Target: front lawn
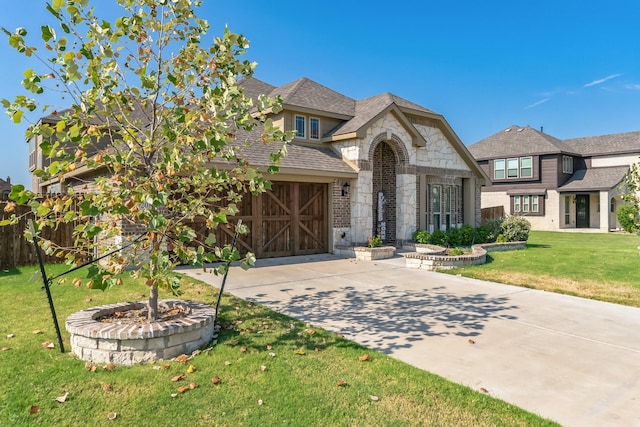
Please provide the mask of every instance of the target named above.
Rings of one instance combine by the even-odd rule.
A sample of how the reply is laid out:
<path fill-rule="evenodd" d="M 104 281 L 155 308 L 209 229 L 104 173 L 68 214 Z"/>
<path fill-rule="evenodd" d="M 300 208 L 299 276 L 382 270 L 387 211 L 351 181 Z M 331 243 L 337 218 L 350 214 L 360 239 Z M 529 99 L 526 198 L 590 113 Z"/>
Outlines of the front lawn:
<path fill-rule="evenodd" d="M 521 251 L 495 252 L 487 254 L 487 263 L 483 265 L 449 270 L 444 272 L 493 281 L 583 297 L 632 306 L 640 307 L 640 256 L 637 247 L 640 243 L 640 238 L 635 235 L 612 233 L 579 233 L 531 231 L 526 250 Z"/>
<path fill-rule="evenodd" d="M 40 288 L 42 282 L 28 280 L 38 271 L 34 266 L 0 273 L 0 418 L 2 425 L 127 426 L 219 425 L 224 426 L 261 425 L 286 425 L 493 426 L 498 425 L 521 426 L 554 424 L 490 396 L 450 382 L 379 353 L 368 350 L 335 334 L 307 325 L 231 296 L 225 298 L 221 307 L 221 323 L 230 326 L 221 332 L 216 345 L 185 363 L 171 362 L 124 367 L 86 365 L 69 354 L 69 335 L 63 331 L 67 354 L 60 354 L 45 294 Z M 85 308 L 116 302 L 146 299 L 147 289 L 143 284 L 130 282 L 106 292 L 74 287 L 71 276 L 65 283 L 51 286 L 61 327 L 68 314 Z M 185 298 L 213 304 L 215 289 L 185 278 Z M 50 274 L 61 271 L 65 266 L 47 266 Z M 53 350 L 42 346 L 47 340 L 55 344 Z"/>

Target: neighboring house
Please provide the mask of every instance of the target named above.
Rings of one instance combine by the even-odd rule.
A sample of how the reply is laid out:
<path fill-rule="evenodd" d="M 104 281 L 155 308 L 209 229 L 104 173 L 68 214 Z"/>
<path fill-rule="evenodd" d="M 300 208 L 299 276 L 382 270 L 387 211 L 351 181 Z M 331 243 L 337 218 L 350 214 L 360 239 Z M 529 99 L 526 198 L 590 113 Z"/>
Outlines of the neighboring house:
<path fill-rule="evenodd" d="M 483 169 L 491 179 L 491 185 L 482 188 L 482 208 L 503 206 L 505 214 L 516 214 L 528 216 L 534 230 L 590 229 L 606 232 L 619 229 L 615 212 L 621 202 L 620 185 L 630 166 L 640 160 L 640 132 L 625 133 L 561 140 L 530 127 L 520 127 L 514 125 L 470 146 L 469 150 Z"/>
<path fill-rule="evenodd" d="M 5 196 L 9 194 L 11 190 L 11 186 L 12 186 L 10 177 L 8 177 L 4 180 L 0 178 L 0 197 Z"/>
<path fill-rule="evenodd" d="M 288 154 L 280 161 L 280 172 L 270 177 L 274 187 L 265 194 L 244 198 L 238 217 L 253 230 L 239 245 L 254 252 L 259 258 L 333 252 L 339 247 L 365 243 L 370 235 L 381 235 L 385 243 L 400 247 L 416 229 L 445 229 L 465 224 L 480 225 L 480 187 L 488 183 L 487 177 L 442 115 L 389 93 L 361 100 L 355 100 L 305 78 L 277 87 L 250 77 L 241 82 L 246 94 L 254 98 L 261 94 L 283 97 L 283 111 L 272 116 L 274 123 L 282 129 L 296 129 L 297 135 L 288 146 Z M 238 132 L 235 139 L 250 143 L 240 149 L 253 166 L 268 166 L 268 153 L 274 149 L 260 141 L 260 128 L 250 133 Z M 79 189 L 87 187 L 87 171 L 80 168 L 64 184 Z M 34 183 L 36 191 L 65 191 L 56 183 Z M 30 158 L 32 168 L 45 161 L 37 154 L 38 141 L 33 141 L 32 148 L 37 153 Z"/>

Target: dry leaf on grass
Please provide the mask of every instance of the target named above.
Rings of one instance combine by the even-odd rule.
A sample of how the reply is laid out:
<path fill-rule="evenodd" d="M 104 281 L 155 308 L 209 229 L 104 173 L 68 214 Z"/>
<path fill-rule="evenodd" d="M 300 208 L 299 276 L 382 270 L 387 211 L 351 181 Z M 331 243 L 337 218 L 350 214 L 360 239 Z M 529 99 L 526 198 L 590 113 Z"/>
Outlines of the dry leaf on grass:
<path fill-rule="evenodd" d="M 262 372 L 266 371 L 267 367 L 265 365 L 261 365 L 260 369 L 262 370 L 260 371 L 264 371 Z"/>
<path fill-rule="evenodd" d="M 47 340 L 41 344 L 41 346 L 48 349 L 52 349 L 55 348 L 55 344 Z"/>
<path fill-rule="evenodd" d="M 6 337 L 10 339 L 15 337 L 15 335 L 13 334 L 8 334 Z"/>
<path fill-rule="evenodd" d="M 370 395 L 369 397 L 371 401 L 379 401 L 379 397 L 378 396 Z"/>
<path fill-rule="evenodd" d="M 294 350 L 294 354 L 295 353 L 299 355 L 305 355 L 305 350 L 303 349 L 298 349 Z"/>
<path fill-rule="evenodd" d="M 61 396 L 54 398 L 54 400 L 60 403 L 62 403 L 66 402 L 69 393 L 65 392 L 65 394 Z"/>
<path fill-rule="evenodd" d="M 2 347 L 2 351 L 7 351 L 11 349 L 10 347 Z"/>
<path fill-rule="evenodd" d="M 257 403 L 259 404 L 257 405 L 261 405 L 259 406 L 263 405 L 263 400 L 261 399 L 259 399 Z"/>
<path fill-rule="evenodd" d="M 41 334 L 44 333 L 40 330 L 35 330 L 31 333 L 36 334 Z"/>
<path fill-rule="evenodd" d="M 110 391 L 112 390 L 112 386 L 109 384 L 102 384 L 102 389 L 105 391 Z"/>
<path fill-rule="evenodd" d="M 178 388 L 178 392 L 180 393 L 184 393 L 189 390 L 191 389 L 187 386 L 182 386 Z"/>
<path fill-rule="evenodd" d="M 271 353 L 270 351 L 269 356 L 274 357 L 276 356 L 276 354 L 272 352 Z"/>
<path fill-rule="evenodd" d="M 359 361 L 370 361 L 371 359 L 371 357 L 367 354 L 365 354 L 358 357 Z"/>
<path fill-rule="evenodd" d="M 178 356 L 173 360 L 186 364 L 189 359 L 189 358 L 186 354 L 182 354 Z"/>
<path fill-rule="evenodd" d="M 103 367 L 104 370 L 112 371 L 117 367 L 113 364 L 108 364 L 104 366 Z"/>
<path fill-rule="evenodd" d="M 107 415 L 107 418 L 110 420 L 115 420 L 117 417 L 117 413 L 113 412 L 109 412 Z"/>
<path fill-rule="evenodd" d="M 226 361 L 224 362 L 225 366 L 230 366 L 231 364 L 231 362 L 230 361 Z"/>
<path fill-rule="evenodd" d="M 272 350 L 273 347 L 271 345 L 267 345 L 266 349 L 267 347 L 267 350 Z"/>
<path fill-rule="evenodd" d="M 220 383 L 221 381 L 219 377 L 218 376 L 214 376 L 212 379 L 212 383 L 215 385 L 221 384 Z"/>
<path fill-rule="evenodd" d="M 193 365 L 189 365 L 189 367 L 187 369 L 187 373 L 192 373 L 196 371 L 196 367 Z"/>
<path fill-rule="evenodd" d="M 32 405 L 29 409 L 29 414 L 33 415 L 38 413 L 40 411 L 40 407 L 35 405 Z"/>
<path fill-rule="evenodd" d="M 490 392 L 486 389 L 482 387 L 480 388 L 480 392 L 487 394 Z"/>
<path fill-rule="evenodd" d="M 180 374 L 171 378 L 171 379 L 172 382 L 176 382 L 181 380 L 185 378 L 185 374 Z"/>
<path fill-rule="evenodd" d="M 192 381 L 189 385 L 189 389 L 194 389 L 198 387 L 197 383 L 193 382 Z"/>
<path fill-rule="evenodd" d="M 242 353 L 246 353 L 247 351 L 247 347 L 243 346 L 240 348 L 240 350 Z"/>

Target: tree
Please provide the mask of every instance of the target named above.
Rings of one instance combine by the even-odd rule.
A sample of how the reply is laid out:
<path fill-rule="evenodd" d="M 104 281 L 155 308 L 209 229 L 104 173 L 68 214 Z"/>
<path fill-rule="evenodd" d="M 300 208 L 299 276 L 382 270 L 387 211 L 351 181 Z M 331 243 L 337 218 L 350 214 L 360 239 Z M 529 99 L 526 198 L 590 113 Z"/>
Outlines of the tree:
<path fill-rule="evenodd" d="M 640 218 L 638 214 L 640 211 L 640 169 L 637 162 L 631 166 L 629 171 L 625 176 L 621 188 L 625 190 L 622 194 L 622 198 L 627 204 L 620 207 L 616 213 L 618 220 L 623 229 L 628 232 L 637 233 L 640 229 Z"/>
<path fill-rule="evenodd" d="M 209 24 L 196 16 L 199 0 L 115 0 L 124 14 L 112 22 L 98 18 L 87 0 L 54 0 L 46 6 L 58 26 L 41 26 L 42 50 L 27 43 L 27 31 L 22 27 L 12 32 L 2 29 L 15 49 L 44 66 L 43 72 L 25 70 L 23 84 L 32 96 L 59 91 L 71 108 L 56 112 L 27 96 L 1 100 L 9 116 L 18 124 L 27 112 L 49 113 L 58 119 L 52 124 L 40 120 L 29 127 L 27 137 L 42 136 L 41 148 L 50 160 L 47 166 L 34 172 L 43 180 L 56 179 L 64 184 L 70 173 L 84 167 L 95 172 L 95 190 L 81 195 L 69 188 L 68 193 L 43 199 L 21 186 L 13 186 L 10 196 L 14 203 L 29 204 L 36 216 L 37 230 L 64 222 L 81 220 L 74 233 L 76 248 L 60 248 L 47 241 L 42 247 L 74 263 L 88 252 L 107 253 L 124 245 L 116 239 L 128 227 L 136 226 L 140 233 L 127 239 L 132 247 L 91 266 L 87 286 L 104 289 L 122 282 L 118 277 L 133 266 L 132 275 L 144 277 L 150 289 L 149 318 L 157 319 L 158 287 L 178 293 L 179 279 L 171 273 L 178 262 L 200 265 L 206 262 L 240 260 L 239 252 L 227 246 L 217 246 L 212 231 L 238 212 L 236 205 L 245 194 L 269 190 L 270 182 L 242 156 L 242 142 L 235 137 L 244 131 L 260 131 L 263 143 L 275 142 L 268 173 L 277 173 L 277 164 L 293 134 L 276 128 L 266 114 L 279 111 L 281 102 L 261 95 L 255 104 L 243 91 L 239 81 L 252 75 L 256 64 L 239 58 L 249 48 L 247 39 L 226 29 L 208 48 L 202 44 Z M 209 231 L 205 241 L 192 244 L 198 237 L 188 222 L 197 218 L 204 220 Z M 243 260 L 243 266 L 251 265 L 255 257 L 249 253 Z"/>

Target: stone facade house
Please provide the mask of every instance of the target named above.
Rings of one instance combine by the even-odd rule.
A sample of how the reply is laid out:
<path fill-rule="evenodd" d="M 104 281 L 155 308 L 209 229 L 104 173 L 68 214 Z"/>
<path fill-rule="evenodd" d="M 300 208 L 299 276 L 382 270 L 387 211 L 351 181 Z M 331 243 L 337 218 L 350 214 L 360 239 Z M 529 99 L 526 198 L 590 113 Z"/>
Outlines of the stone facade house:
<path fill-rule="evenodd" d="M 273 182 L 271 190 L 264 194 L 244 198 L 237 217 L 250 227 L 251 233 L 239 242 L 240 248 L 254 252 L 258 258 L 335 252 L 336 248 L 364 244 L 369 236 L 380 235 L 386 244 L 401 247 L 416 229 L 443 229 L 469 224 L 475 226 L 481 221 L 480 188 L 488 182 L 488 178 L 442 115 L 392 94 L 386 93 L 361 100 L 355 100 L 305 78 L 277 87 L 249 77 L 240 83 L 247 95 L 256 98 L 261 94 L 282 97 L 284 110 L 272 115 L 274 124 L 285 130 L 296 130 L 296 136 L 287 148 L 288 154 L 280 161 L 280 172 L 268 178 Z M 235 140 L 248 142 L 239 148 L 252 166 L 267 167 L 272 148 L 260 141 L 260 128 L 250 132 L 238 132 Z M 65 185 L 87 186 L 88 179 L 79 167 L 75 176 L 65 180 Z M 57 183 L 33 183 L 39 192 L 64 191 Z"/>
<path fill-rule="evenodd" d="M 526 215 L 534 230 L 560 230 L 583 229 L 606 232 L 620 229 L 615 212 L 621 201 L 620 184 L 631 165 L 640 160 L 640 132 L 633 132 L 562 140 L 532 128 L 514 125 L 470 146 L 469 150 L 486 173 L 491 179 L 491 184 L 482 188 L 482 208 L 502 206 L 505 214 Z"/>

